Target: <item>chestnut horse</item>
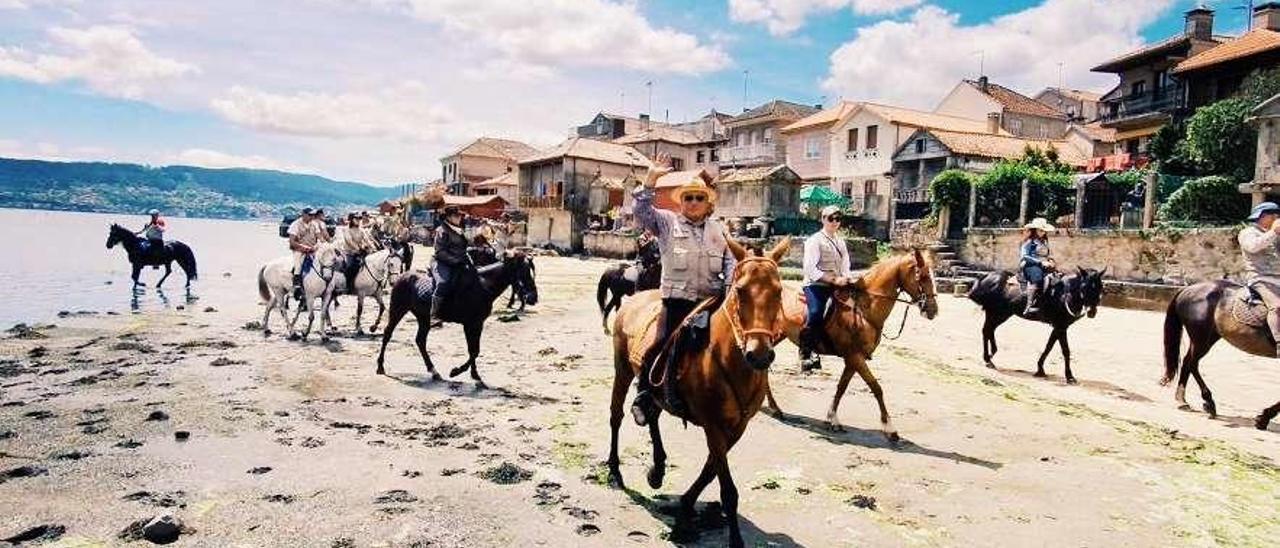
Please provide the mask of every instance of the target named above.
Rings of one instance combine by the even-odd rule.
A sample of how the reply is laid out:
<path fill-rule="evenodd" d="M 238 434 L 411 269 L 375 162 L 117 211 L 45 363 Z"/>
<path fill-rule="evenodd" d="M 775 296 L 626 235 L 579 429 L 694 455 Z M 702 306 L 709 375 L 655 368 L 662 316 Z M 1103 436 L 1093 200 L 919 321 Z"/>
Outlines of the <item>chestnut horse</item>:
<path fill-rule="evenodd" d="M 775 356 L 773 345 L 782 338 L 782 286 L 778 264 L 791 244 L 787 238 L 764 256 L 750 256 L 737 242 L 728 243 L 738 262 L 728 279 L 725 297 L 710 319 L 707 347 L 679 357 L 668 382 L 678 382 L 676 389 L 687 404 L 688 414 L 683 418 L 703 428 L 709 453 L 699 475 L 681 498 L 676 533 L 688 532 L 697 498 L 713 478 L 719 481 L 722 506 L 728 518 L 731 546 L 743 546 L 737 514 L 738 493 L 730 472 L 727 453 L 738 441 L 763 402 L 767 384 L 767 370 Z M 623 487 L 618 450 L 619 429 L 624 417 L 624 402 L 632 382 L 641 369 L 642 354 L 653 339 L 661 298 L 659 291 L 645 291 L 626 301 L 618 313 L 613 334 L 615 375 L 610 412 L 611 444 L 608 460 L 608 481 L 615 487 Z M 665 472 L 666 456 L 656 418 L 649 422 L 654 461 L 648 477 L 650 487 L 660 488 Z"/>
<path fill-rule="evenodd" d="M 897 302 L 917 305 L 922 315 L 931 320 L 937 315 L 938 307 L 931 266 L 918 249 L 912 253 L 889 258 L 874 265 L 851 287 L 837 290 L 833 299 L 832 308 L 823 325 L 826 340 L 819 343 L 815 353 L 840 356 L 845 362 L 827 417 L 828 428 L 837 431 L 844 430 L 838 418 L 839 405 L 854 372 L 860 376 L 874 395 L 879 406 L 882 431 L 891 442 L 897 442 L 899 437 L 890 420 L 881 386 L 873 374 L 868 364 L 881 339 L 885 324 Z M 799 291 L 787 289 L 784 294 L 788 339 L 798 344 L 800 331 L 804 326 L 806 307 Z M 770 408 L 780 419 L 784 416 L 769 390 L 768 402 Z M 901 293 L 906 293 L 911 300 L 901 299 Z"/>

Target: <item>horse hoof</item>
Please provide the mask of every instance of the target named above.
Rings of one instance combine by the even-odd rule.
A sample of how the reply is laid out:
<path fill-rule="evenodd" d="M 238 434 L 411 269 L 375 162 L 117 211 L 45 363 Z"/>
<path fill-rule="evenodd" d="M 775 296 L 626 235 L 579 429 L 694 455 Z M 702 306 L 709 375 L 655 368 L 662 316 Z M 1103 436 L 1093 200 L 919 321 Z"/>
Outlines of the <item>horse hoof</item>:
<path fill-rule="evenodd" d="M 1270 420 L 1260 414 L 1255 421 L 1255 427 L 1259 430 L 1264 431 L 1268 429 L 1269 424 Z"/>
<path fill-rule="evenodd" d="M 302 338 L 301 336 L 295 333 L 294 334 L 290 334 L 287 338 L 288 340 L 293 341 L 301 340 Z"/>
<path fill-rule="evenodd" d="M 451 370 L 449 374 L 450 378 L 454 377 L 468 370 L 468 366 L 464 365 L 465 366 L 460 366 Z"/>
<path fill-rule="evenodd" d="M 1038 371 L 1032 375 L 1035 377 L 1038 378 L 1047 378 L 1047 374 L 1045 372 L 1041 371 Z"/>
<path fill-rule="evenodd" d="M 647 477 L 648 485 L 653 489 L 657 489 L 662 486 L 665 476 L 665 466 L 653 466 L 648 470 Z"/>
<path fill-rule="evenodd" d="M 434 382 L 440 382 L 444 381 L 444 379 L 438 372 L 432 371 L 431 380 Z"/>
<path fill-rule="evenodd" d="M 386 374 L 384 368 L 380 365 L 376 370 L 376 374 L 381 376 L 385 376 Z"/>
<path fill-rule="evenodd" d="M 272 335 L 274 333 L 270 330 L 264 330 L 263 332 L 263 336 L 266 337 L 268 337 Z"/>
<path fill-rule="evenodd" d="M 844 432 L 845 430 L 843 426 L 837 423 L 827 423 L 827 429 L 832 432 Z"/>
<path fill-rule="evenodd" d="M 1178 410 L 1185 411 L 1190 411 L 1191 409 L 1190 405 L 1186 403 L 1181 403 L 1177 408 Z"/>
<path fill-rule="evenodd" d="M 891 446 L 897 446 L 901 440 L 900 435 L 895 431 L 890 432 L 886 432 L 885 435 Z"/>
<path fill-rule="evenodd" d="M 482 390 L 490 388 L 482 381 L 477 379 L 475 383 L 475 389 L 478 390 Z"/>
<path fill-rule="evenodd" d="M 1066 383 L 1070 385 L 1074 385 L 1078 384 L 1078 381 L 1074 377 L 1070 377 L 1066 379 Z"/>
<path fill-rule="evenodd" d="M 1216 409 L 1216 405 L 1212 402 L 1204 402 L 1202 406 L 1203 411 L 1208 414 L 1210 419 L 1217 419 Z"/>
<path fill-rule="evenodd" d="M 990 369 L 996 369 L 995 365 L 992 361 L 988 360 L 985 362 L 985 366 Z"/>
<path fill-rule="evenodd" d="M 608 486 L 614 489 L 624 489 L 626 488 L 622 477 L 619 471 L 615 470 L 609 470 L 607 478 L 607 482 Z"/>

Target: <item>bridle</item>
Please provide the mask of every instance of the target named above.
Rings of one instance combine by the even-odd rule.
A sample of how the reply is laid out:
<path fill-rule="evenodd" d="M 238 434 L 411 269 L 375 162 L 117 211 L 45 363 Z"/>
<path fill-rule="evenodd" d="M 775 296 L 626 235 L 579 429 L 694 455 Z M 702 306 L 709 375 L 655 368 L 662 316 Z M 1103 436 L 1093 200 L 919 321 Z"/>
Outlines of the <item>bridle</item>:
<path fill-rule="evenodd" d="M 873 298 L 889 300 L 915 306 L 924 312 L 930 299 L 936 299 L 936 290 L 934 284 L 926 282 L 926 266 L 918 255 L 911 258 L 915 268 L 915 281 L 921 292 L 910 299 L 904 299 L 900 296 L 905 291 L 900 283 L 897 290 L 894 294 L 883 293 L 868 289 L 866 293 Z M 905 328 L 905 324 L 910 313 L 910 307 L 904 309 L 903 316 L 897 333 L 892 337 L 882 333 L 883 337 L 889 340 L 895 340 L 900 338 Z"/>
<path fill-rule="evenodd" d="M 746 351 L 746 337 L 759 336 L 768 338 L 771 342 L 780 340 L 785 328 L 781 306 L 772 328 L 758 328 L 746 329 L 742 327 L 740 315 L 742 309 L 738 303 L 739 298 L 735 287 L 731 287 L 724 293 L 726 294 L 724 307 L 737 350 L 745 355 Z M 764 262 L 776 269 L 778 264 L 773 260 L 765 257 L 754 256 L 743 259 L 736 263 L 731 278 L 731 284 L 735 286 L 739 275 L 739 268 L 744 264 L 759 262 Z"/>

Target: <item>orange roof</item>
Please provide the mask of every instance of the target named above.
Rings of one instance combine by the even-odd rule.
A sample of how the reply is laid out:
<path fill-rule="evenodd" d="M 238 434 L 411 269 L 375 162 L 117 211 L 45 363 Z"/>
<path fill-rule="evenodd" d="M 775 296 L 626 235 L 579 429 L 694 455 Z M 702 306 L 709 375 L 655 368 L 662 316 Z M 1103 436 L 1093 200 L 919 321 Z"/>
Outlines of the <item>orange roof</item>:
<path fill-rule="evenodd" d="M 932 128 L 971 132 L 987 132 L 987 120 L 965 118 L 875 103 L 860 103 L 858 109 L 850 113 L 850 116 L 860 110 L 867 110 L 898 125 L 922 128 Z M 842 118 L 842 124 L 848 118 Z M 1001 134 L 1008 134 L 1001 129 Z"/>
<path fill-rule="evenodd" d="M 1097 123 L 1081 125 L 1072 125 L 1071 128 L 1079 130 L 1091 139 L 1104 142 L 1114 143 L 1116 140 L 1117 131 L 1114 129 L 1103 128 Z"/>
<path fill-rule="evenodd" d="M 827 126 L 834 124 L 858 107 L 858 103 L 847 101 L 841 101 L 839 104 L 810 115 L 782 128 L 781 132 L 786 133 L 828 125 Z"/>
<path fill-rule="evenodd" d="M 522 142 L 506 139 L 482 137 L 467 144 L 445 158 L 463 155 L 485 157 L 519 161 L 537 152 L 536 149 Z"/>
<path fill-rule="evenodd" d="M 497 195 L 479 196 L 465 196 L 447 195 L 443 197 L 446 205 L 467 206 L 474 206 L 487 204 L 496 200 L 505 203 L 506 200 Z"/>
<path fill-rule="evenodd" d="M 1015 159 L 1022 158 L 1028 146 L 1042 150 L 1053 148 L 1057 150 L 1060 162 L 1074 166 L 1084 166 L 1087 162 L 1088 156 L 1067 142 L 1058 140 L 1032 140 L 1003 135 L 995 135 L 987 133 L 973 133 L 942 130 L 930 130 L 929 133 L 954 153 L 991 158 L 1006 159 Z"/>
<path fill-rule="evenodd" d="M 1173 73 L 1182 73 L 1208 67 L 1222 63 L 1280 49 L 1280 32 L 1273 31 L 1265 28 L 1256 28 L 1241 36 L 1193 56 L 1179 63 L 1174 69 Z"/>
<path fill-rule="evenodd" d="M 561 143 L 520 161 L 521 165 L 551 160 L 563 157 L 571 157 L 595 160 L 621 165 L 646 168 L 652 165 L 650 161 L 638 151 L 629 146 L 579 137 L 572 137 Z"/>
<path fill-rule="evenodd" d="M 1007 111 L 1017 113 L 1046 117 L 1064 119 L 1063 114 L 1045 104 L 993 82 L 987 82 L 985 89 L 979 81 L 967 80 L 964 81 L 978 91 L 983 93 L 1003 106 Z"/>
<path fill-rule="evenodd" d="M 501 175 L 481 181 L 472 185 L 472 189 L 477 189 L 494 187 L 513 186 L 517 186 L 517 176 L 515 172 L 508 172 Z"/>

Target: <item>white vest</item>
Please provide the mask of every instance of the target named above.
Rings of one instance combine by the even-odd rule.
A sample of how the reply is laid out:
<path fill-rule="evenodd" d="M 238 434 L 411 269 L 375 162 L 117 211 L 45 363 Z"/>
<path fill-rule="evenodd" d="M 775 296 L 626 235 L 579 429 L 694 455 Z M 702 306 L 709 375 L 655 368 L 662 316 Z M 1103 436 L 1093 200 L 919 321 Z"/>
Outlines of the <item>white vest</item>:
<path fill-rule="evenodd" d="M 673 298 L 697 301 L 715 296 L 722 292 L 724 283 L 721 277 L 723 270 L 728 248 L 721 222 L 710 219 L 705 220 L 700 230 L 681 215 L 673 225 L 666 241 L 660 242 L 662 254 L 662 272 L 660 288 L 663 298 Z"/>

